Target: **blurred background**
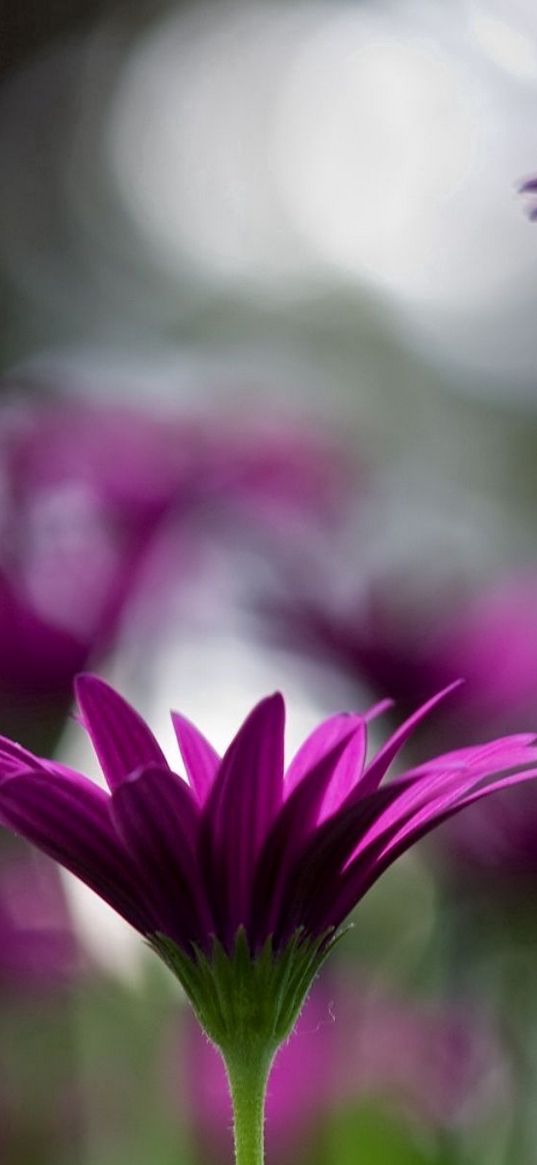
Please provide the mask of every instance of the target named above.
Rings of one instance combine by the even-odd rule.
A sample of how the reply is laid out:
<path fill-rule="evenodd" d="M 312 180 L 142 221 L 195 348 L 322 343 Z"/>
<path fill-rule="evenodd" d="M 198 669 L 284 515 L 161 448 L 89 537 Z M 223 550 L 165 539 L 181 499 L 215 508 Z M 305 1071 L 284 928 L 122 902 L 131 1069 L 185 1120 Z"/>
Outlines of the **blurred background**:
<path fill-rule="evenodd" d="M 395 707 L 374 725 L 374 743 L 433 692 L 461 675 L 467 684 L 422 728 L 402 762 L 537 725 L 537 233 L 517 186 L 537 170 L 537 14 L 530 0 L 253 0 L 147 4 L 106 0 L 27 0 L 4 5 L 0 51 L 0 284 L 2 299 L 0 427 L 0 732 L 100 777 L 70 708 L 73 676 L 90 667 L 117 684 L 150 722 L 176 765 L 168 709 L 175 705 L 224 748 L 255 699 L 278 687 L 287 698 L 289 752 L 322 716 L 392 696 Z M 477 806 L 408 856 L 367 897 L 277 1062 L 269 1097 L 268 1161 L 309 1165 L 537 1165 L 537 790 L 528 786 Z M 220 1064 L 197 1031 L 171 978 L 111 911 L 20 842 L 1 834 L 0 856 L 0 1149 L 8 1165 L 224 1165 L 231 1160 L 230 1116 Z"/>

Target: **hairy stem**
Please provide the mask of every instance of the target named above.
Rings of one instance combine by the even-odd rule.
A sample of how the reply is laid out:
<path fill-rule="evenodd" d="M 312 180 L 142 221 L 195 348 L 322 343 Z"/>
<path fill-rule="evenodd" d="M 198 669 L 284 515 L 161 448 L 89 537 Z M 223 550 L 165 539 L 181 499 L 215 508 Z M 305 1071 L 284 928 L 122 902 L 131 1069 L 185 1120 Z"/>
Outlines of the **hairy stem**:
<path fill-rule="evenodd" d="M 274 1053 L 264 1050 L 258 1051 L 249 1051 L 241 1055 L 235 1054 L 225 1056 L 226 1066 L 232 1101 L 234 1122 L 235 1165 L 264 1165 L 264 1125 L 265 1103 L 267 1084 Z"/>

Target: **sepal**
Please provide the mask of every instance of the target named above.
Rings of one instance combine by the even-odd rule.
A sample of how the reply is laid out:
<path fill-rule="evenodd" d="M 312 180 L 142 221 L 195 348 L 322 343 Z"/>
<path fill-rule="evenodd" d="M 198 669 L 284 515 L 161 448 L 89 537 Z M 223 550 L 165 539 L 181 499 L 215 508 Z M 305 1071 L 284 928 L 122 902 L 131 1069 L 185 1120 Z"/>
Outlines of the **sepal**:
<path fill-rule="evenodd" d="M 226 1056 L 256 1045 L 271 1053 L 288 1037 L 294 1026 L 312 984 L 322 964 L 343 932 L 332 929 L 315 938 L 304 934 L 303 928 L 297 929 L 284 948 L 274 951 L 269 937 L 259 953 L 252 956 L 244 928 L 239 927 L 232 952 L 228 953 L 217 939 L 213 939 L 209 955 L 193 944 L 191 957 L 164 934 L 150 936 L 149 943 L 180 981 L 206 1034 Z"/>

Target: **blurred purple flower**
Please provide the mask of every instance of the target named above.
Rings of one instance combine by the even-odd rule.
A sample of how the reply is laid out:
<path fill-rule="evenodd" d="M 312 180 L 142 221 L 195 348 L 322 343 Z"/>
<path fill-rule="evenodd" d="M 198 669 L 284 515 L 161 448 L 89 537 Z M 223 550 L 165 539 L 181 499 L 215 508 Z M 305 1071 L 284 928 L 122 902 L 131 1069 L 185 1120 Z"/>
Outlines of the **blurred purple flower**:
<path fill-rule="evenodd" d="M 0 413 L 0 447 L 2 555 L 0 566 L 0 689 L 27 695 L 61 693 L 69 690 L 74 676 L 93 650 L 100 650 L 109 639 L 132 582 L 134 569 L 151 533 L 169 503 L 184 483 L 186 434 L 166 422 L 129 411 L 68 401 L 46 401 L 6 404 Z"/>
<path fill-rule="evenodd" d="M 444 738 L 453 737 L 458 729 L 469 739 L 475 739 L 478 733 L 493 731 L 517 731 L 522 724 L 534 723 L 537 716 L 537 574 L 528 574 L 506 580 L 475 599 L 458 621 L 458 626 L 446 627 L 439 648 L 443 653 L 446 667 L 454 668 L 467 661 L 468 691 L 466 700 L 460 700 L 443 727 Z M 451 823 L 441 837 L 442 855 L 450 861 L 451 870 L 467 884 L 467 873 L 480 880 L 487 894 L 493 894 L 499 902 L 499 891 L 509 897 L 514 889 L 520 901 L 523 886 L 534 893 L 537 876 L 537 806 L 527 789 L 520 787 L 500 795 L 497 802 L 484 803 L 463 819 Z"/>
<path fill-rule="evenodd" d="M 464 703 L 466 724 L 474 733 L 500 725 L 507 730 L 516 731 L 537 713 L 537 573 L 508 578 L 479 594 L 444 627 L 440 635 L 437 650 L 443 657 L 445 670 L 467 665 L 468 693 Z"/>
<path fill-rule="evenodd" d="M 351 606 L 333 608 L 328 588 L 323 595 L 287 595 L 283 601 L 267 605 L 269 620 L 269 631 L 288 646 L 336 667 L 360 688 L 365 686 L 375 693 L 387 693 L 405 713 L 465 672 L 452 670 L 436 653 L 429 640 L 427 628 L 419 628 L 419 611 L 414 619 L 405 619 L 375 594 Z"/>
<path fill-rule="evenodd" d="M 266 535 L 278 524 L 284 530 L 297 517 L 324 518 L 336 507 L 345 476 L 336 442 L 287 418 L 225 420 L 211 415 L 149 414 L 133 409 L 65 399 L 18 399 L 6 402 L 0 410 L 0 692 L 23 699 L 66 697 L 75 674 L 110 647 L 127 602 L 144 579 L 145 566 L 162 526 L 175 546 L 158 560 L 161 580 L 181 585 L 180 559 L 188 569 L 188 552 L 176 553 L 183 537 L 190 539 L 193 526 L 214 512 L 236 523 L 239 516 L 255 530 L 264 522 Z"/>
<path fill-rule="evenodd" d="M 495 791 L 536 776 L 537 747 L 533 735 L 521 734 L 439 756 L 382 787 L 383 777 L 412 732 L 448 692 L 439 693 L 405 722 L 367 764 L 367 723 L 378 707 L 365 716 L 340 713 L 321 724 L 303 744 L 284 775 L 284 702 L 278 693 L 261 701 L 249 715 L 221 760 L 195 727 L 175 712 L 173 720 L 189 784 L 172 771 L 147 725 L 114 690 L 95 676 L 80 676 L 76 685 L 80 716 L 91 737 L 111 794 L 64 766 L 35 756 L 5 738 L 0 744 L 0 820 L 76 874 L 145 936 L 165 936 L 190 957 L 193 943 L 210 952 L 214 936 L 232 953 L 239 928 L 243 925 L 250 952 L 257 953 L 271 935 L 274 951 L 283 950 L 298 931 L 316 940 L 335 930 L 388 866 L 441 821 Z"/>
<path fill-rule="evenodd" d="M 537 716 L 537 574 L 527 573 L 503 580 L 465 602 L 445 610 L 423 612 L 418 602 L 408 601 L 404 612 L 377 589 L 367 604 L 357 604 L 355 611 L 332 611 L 328 604 L 310 599 L 291 601 L 278 617 L 283 620 L 287 641 L 341 668 L 359 687 L 365 685 L 375 693 L 389 693 L 405 711 L 463 674 L 465 683 L 435 717 L 435 740 L 448 749 L 457 742 L 469 743 L 499 732 L 518 732 Z M 505 885 L 506 876 L 531 881 L 537 876 L 537 805 L 529 789 L 521 786 L 484 803 L 455 821 L 442 833 L 443 853 L 472 867 L 475 875 L 482 869 L 488 886 L 494 869 Z M 412 744 L 414 759 L 425 757 L 430 740 L 425 729 Z"/>
<path fill-rule="evenodd" d="M 76 1038 L 72 1008 L 75 989 L 90 969 L 76 937 L 58 869 L 50 859 L 4 833 L 0 839 L 0 1019 L 3 1035 L 0 1051 L 0 1158 L 5 1162 L 39 1161 L 41 1165 L 55 1165 L 82 1151 L 83 1143 Z M 42 1042 L 48 1054 L 35 1056 L 36 1041 Z M 50 1103 L 51 1089 L 55 1099 Z"/>
<path fill-rule="evenodd" d="M 484 1016 L 478 1016 L 463 1004 L 452 1005 L 404 1000 L 365 983 L 349 983 L 333 975 L 314 984 L 293 1034 L 277 1054 L 267 1097 L 267 1148 L 274 1159 L 290 1161 L 318 1134 L 324 1120 L 346 1108 L 372 1097 L 400 1109 L 432 1131 L 451 1126 L 459 1119 L 475 1119 L 489 1105 L 505 1075 L 499 1043 Z M 172 1049 L 173 1066 L 166 1062 L 166 1079 L 177 1080 L 177 1060 L 181 1067 L 180 1076 L 186 1119 L 205 1160 L 232 1161 L 231 1108 L 223 1061 L 188 1014 Z M 169 1098 L 176 1108 L 176 1096 Z"/>
<path fill-rule="evenodd" d="M 326 600 L 309 598 L 289 600 L 278 616 L 283 622 L 288 641 L 339 666 L 350 678 L 380 694 L 387 694 L 407 711 L 462 675 L 466 681 L 446 707 L 440 710 L 435 723 L 435 739 L 440 734 L 445 744 L 468 743 L 494 731 L 520 731 L 537 712 L 537 574 L 531 573 L 505 579 L 464 602 L 458 601 L 447 610 L 426 611 L 411 596 L 404 608 L 398 608 L 391 595 L 378 588 L 364 601 L 354 607 L 334 610 Z"/>
<path fill-rule="evenodd" d="M 33 852 L 19 843 L 3 847 L 0 857 L 0 988 L 19 994 L 54 990 L 69 984 L 82 969 L 81 953 L 74 933 L 66 900 L 56 867 L 49 859 Z"/>

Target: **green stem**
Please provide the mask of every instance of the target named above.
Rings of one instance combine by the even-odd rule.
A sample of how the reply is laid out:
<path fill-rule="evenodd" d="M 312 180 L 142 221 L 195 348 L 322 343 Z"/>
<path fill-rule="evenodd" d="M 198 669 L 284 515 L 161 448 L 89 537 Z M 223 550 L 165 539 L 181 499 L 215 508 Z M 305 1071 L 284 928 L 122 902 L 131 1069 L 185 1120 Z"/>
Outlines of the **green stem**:
<path fill-rule="evenodd" d="M 249 1051 L 242 1055 L 226 1055 L 225 1060 L 233 1107 L 234 1125 L 235 1165 L 264 1165 L 264 1123 L 266 1090 L 274 1052 L 264 1049 L 257 1052 Z"/>

